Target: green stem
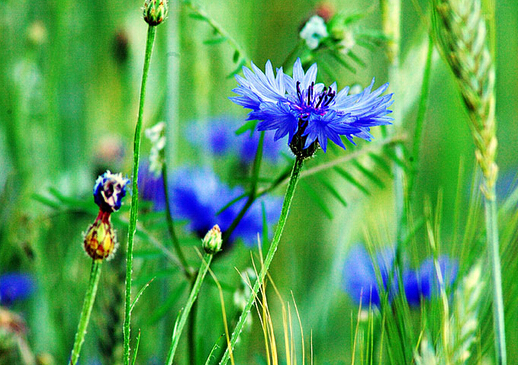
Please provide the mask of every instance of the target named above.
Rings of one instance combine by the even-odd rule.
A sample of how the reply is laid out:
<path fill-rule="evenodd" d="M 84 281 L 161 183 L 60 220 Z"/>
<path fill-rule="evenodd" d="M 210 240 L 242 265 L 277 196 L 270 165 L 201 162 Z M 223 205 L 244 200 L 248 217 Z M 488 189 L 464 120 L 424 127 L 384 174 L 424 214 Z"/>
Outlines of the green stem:
<path fill-rule="evenodd" d="M 493 285 L 493 309 L 495 333 L 495 344 L 496 348 L 497 364 L 502 365 L 507 365 L 504 310 L 501 271 L 501 267 L 499 245 L 499 240 L 497 216 L 497 205 L 494 185 L 488 190 L 490 190 L 485 198 L 485 212 L 487 239 L 487 243 L 490 257 Z"/>
<path fill-rule="evenodd" d="M 133 162 L 132 185 L 132 199 L 131 203 L 126 262 L 125 304 L 125 311 L 123 328 L 124 344 L 124 364 L 129 365 L 130 361 L 130 333 L 131 311 L 131 290 L 133 254 L 133 246 L 136 229 L 138 212 L 138 185 L 137 185 L 140 154 L 140 149 L 142 125 L 146 87 L 154 41 L 156 33 L 156 27 L 150 26 L 148 28 L 142 79 L 137 123 L 135 128 Z"/>
<path fill-rule="evenodd" d="M 191 311 L 192 313 L 189 318 L 188 325 L 188 332 L 187 336 L 189 353 L 189 365 L 197 365 L 196 346 L 196 333 L 195 329 L 197 313 L 198 305 L 196 301 L 192 307 Z"/>
<path fill-rule="evenodd" d="M 166 163 L 164 163 L 162 169 L 162 178 L 164 189 L 164 194 L 166 210 L 166 218 L 168 229 L 170 235 L 175 249 L 181 264 L 184 273 L 189 280 L 193 275 L 183 252 L 177 235 L 176 234 L 169 197 L 168 186 L 168 180 Z"/>
<path fill-rule="evenodd" d="M 85 297 L 78 326 L 72 351 L 69 362 L 69 365 L 76 365 L 79 358 L 81 348 L 85 338 L 86 332 L 95 299 L 102 267 L 102 260 L 92 260 L 92 264 L 89 283 Z"/>
<path fill-rule="evenodd" d="M 304 160 L 301 158 L 297 157 L 294 163 L 284 200 L 280 217 L 275 234 L 260 272 L 258 277 L 253 287 L 252 292 L 249 298 L 241 316 L 232 334 L 230 342 L 220 363 L 220 365 L 224 365 L 229 361 L 231 348 L 233 350 L 245 323 L 260 287 L 263 283 L 279 244 L 288 215 L 291 204 Z"/>
<path fill-rule="evenodd" d="M 211 263 L 213 256 L 212 254 L 205 254 L 202 260 L 202 263 L 188 299 L 185 307 L 183 310 L 179 319 L 175 324 L 172 337 L 172 341 L 167 358 L 166 364 L 172 365 L 175 353 L 184 327 L 193 305 L 196 300 L 204 279 Z"/>

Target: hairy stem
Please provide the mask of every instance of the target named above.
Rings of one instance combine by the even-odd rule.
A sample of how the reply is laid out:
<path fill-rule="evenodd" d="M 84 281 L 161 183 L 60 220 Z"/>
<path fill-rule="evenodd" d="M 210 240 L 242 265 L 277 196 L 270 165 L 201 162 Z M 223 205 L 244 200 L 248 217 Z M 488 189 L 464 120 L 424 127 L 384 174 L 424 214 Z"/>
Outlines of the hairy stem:
<path fill-rule="evenodd" d="M 182 332 L 192 308 L 196 300 L 204 279 L 211 263 L 213 258 L 213 254 L 205 254 L 202 261 L 199 271 L 186 304 L 179 318 L 176 322 L 174 327 L 171 346 L 168 353 L 166 364 L 168 365 L 172 365 L 174 357 Z"/>
<path fill-rule="evenodd" d="M 143 72 L 141 85 L 139 106 L 137 123 L 135 129 L 133 159 L 132 188 L 132 198 L 131 202 L 126 259 L 125 307 L 124 320 L 123 328 L 124 344 L 123 360 L 124 358 L 124 365 L 129 365 L 130 361 L 130 333 L 131 311 L 131 294 L 134 238 L 136 230 L 138 211 L 138 186 L 137 182 L 140 157 L 140 151 L 142 124 L 147 80 L 149 71 L 150 63 L 156 32 L 156 27 L 150 26 L 148 28 Z"/>
<path fill-rule="evenodd" d="M 102 267 L 102 260 L 93 260 L 91 270 L 89 284 L 85 297 L 78 326 L 72 351 L 69 362 L 69 365 L 77 365 L 81 348 L 85 338 L 87 328 L 95 299 Z"/>
<path fill-rule="evenodd" d="M 232 334 L 230 342 L 220 363 L 220 365 L 227 364 L 248 316 L 257 294 L 265 278 L 278 247 L 283 231 L 289 212 L 289 211 L 304 160 L 301 158 L 297 157 L 294 163 L 284 200 L 281 213 L 275 234 L 258 277 L 253 287 L 252 292 L 249 298 L 241 316 Z"/>

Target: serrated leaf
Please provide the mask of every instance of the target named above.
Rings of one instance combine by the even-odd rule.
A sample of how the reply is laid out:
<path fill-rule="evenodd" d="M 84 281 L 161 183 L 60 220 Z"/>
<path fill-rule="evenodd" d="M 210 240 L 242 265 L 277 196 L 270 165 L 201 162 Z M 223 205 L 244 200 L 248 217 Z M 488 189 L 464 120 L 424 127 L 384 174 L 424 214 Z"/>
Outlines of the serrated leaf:
<path fill-rule="evenodd" d="M 377 176 L 371 171 L 366 168 L 357 161 L 354 161 L 353 164 L 361 173 L 375 184 L 381 188 L 385 188 L 385 184 L 380 180 L 378 176 Z"/>
<path fill-rule="evenodd" d="M 345 207 L 347 207 L 347 203 L 345 200 L 329 181 L 328 181 L 321 177 L 317 177 L 317 178 L 321 184 L 325 186 L 331 194 L 334 197 Z"/>
<path fill-rule="evenodd" d="M 341 168 L 337 166 L 333 168 L 336 172 L 353 185 L 365 194 L 370 196 L 370 191 L 358 181 L 355 179 L 353 175 Z"/>
<path fill-rule="evenodd" d="M 321 195 L 320 195 L 307 183 L 303 180 L 300 181 L 301 186 L 315 203 L 320 207 L 323 212 L 329 219 L 333 219 L 333 215 L 331 211 L 327 206 L 324 200 Z"/>
<path fill-rule="evenodd" d="M 202 42 L 206 45 L 216 45 L 224 42 L 228 40 L 228 38 L 223 36 L 221 37 L 220 37 L 209 39 Z"/>

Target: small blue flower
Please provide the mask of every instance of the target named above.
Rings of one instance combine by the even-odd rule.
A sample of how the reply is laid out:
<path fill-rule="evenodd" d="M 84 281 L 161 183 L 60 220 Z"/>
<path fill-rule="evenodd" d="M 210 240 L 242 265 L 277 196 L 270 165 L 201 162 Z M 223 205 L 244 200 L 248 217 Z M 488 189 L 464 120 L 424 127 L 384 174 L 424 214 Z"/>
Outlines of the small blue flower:
<path fill-rule="evenodd" d="M 380 282 L 377 275 L 379 275 L 385 291 L 389 290 L 389 300 L 399 294 L 397 277 L 391 277 L 394 273 L 394 250 L 386 249 L 377 254 L 374 262 L 363 246 L 355 245 L 350 251 L 345 261 L 343 274 L 344 280 L 344 289 L 356 303 L 368 306 L 369 302 L 373 306 L 380 306 Z M 402 281 L 407 302 L 412 306 L 418 306 L 423 298 L 428 299 L 439 293 L 439 283 L 433 259 L 429 258 L 423 262 L 418 270 L 403 268 Z M 451 286 L 456 278 L 458 266 L 457 261 L 441 255 L 438 260 L 445 287 Z M 390 291 L 387 286 L 390 281 L 391 285 Z"/>
<path fill-rule="evenodd" d="M 370 302 L 374 306 L 380 306 L 380 301 L 379 280 L 380 278 L 386 290 L 391 272 L 390 272 L 394 258 L 394 253 L 392 249 L 387 249 L 377 254 L 375 266 L 369 254 L 362 245 L 356 245 L 350 249 L 346 259 L 343 271 L 344 283 L 344 289 L 358 305 L 361 301 L 362 306 L 368 307 Z"/>
<path fill-rule="evenodd" d="M 245 203 L 245 198 L 237 202 L 218 214 L 221 209 L 228 203 L 244 193 L 244 189 L 240 186 L 232 188 L 221 182 L 217 176 L 211 169 L 205 168 L 183 167 L 171 174 L 168 186 L 172 213 L 175 219 L 188 221 L 187 228 L 201 238 L 217 223 L 223 233 L 228 229 Z M 240 238 L 249 246 L 255 245 L 257 241 L 257 233 L 262 233 L 263 224 L 262 204 L 265 204 L 266 219 L 269 226 L 273 225 L 279 219 L 283 198 L 266 196 L 257 200 L 249 209 L 235 229 L 230 239 L 231 243 Z M 142 175 L 138 178 L 144 183 L 140 192 L 146 194 L 147 199 L 152 199 L 156 210 L 165 209 L 165 198 L 163 192 L 163 185 L 156 184 L 150 176 Z"/>
<path fill-rule="evenodd" d="M 187 134 L 190 141 L 193 145 L 217 156 L 223 156 L 229 154 L 236 154 L 241 161 L 247 164 L 251 163 L 255 157 L 259 140 L 259 133 L 244 133 L 236 136 L 238 121 L 231 118 L 222 118 L 213 120 L 206 126 L 196 123 L 191 124 L 188 129 Z M 263 157 L 271 163 L 276 163 L 280 156 L 280 152 L 283 147 L 274 141 L 274 136 L 273 132 L 266 132 L 263 144 Z"/>
<path fill-rule="evenodd" d="M 161 174 L 157 176 L 149 169 L 149 163 L 143 162 L 140 167 L 138 173 L 138 186 L 139 194 L 141 198 L 147 201 L 153 202 L 153 207 L 156 211 L 160 211 L 165 209 L 165 195 L 163 179 Z"/>
<path fill-rule="evenodd" d="M 122 177 L 122 173 L 114 174 L 108 170 L 96 180 L 93 190 L 94 200 L 96 204 L 100 207 L 101 211 L 110 213 L 119 210 L 122 203 L 122 199 L 126 194 L 126 187 L 130 180 Z"/>
<path fill-rule="evenodd" d="M 16 301 L 25 299 L 32 294 L 35 288 L 34 280 L 31 275 L 20 273 L 8 273 L 0 276 L 0 304 L 5 306 L 9 306 Z"/>
<path fill-rule="evenodd" d="M 387 116 L 391 111 L 387 109 L 392 103 L 392 94 L 381 96 L 388 87 L 387 83 L 372 92 L 373 83 L 359 94 L 349 96 L 347 87 L 339 92 L 335 82 L 329 87 L 316 83 L 317 65 L 313 64 L 305 74 L 299 58 L 294 65 L 292 77 L 283 73 L 282 68 L 276 70 L 275 76 L 270 60 L 266 64 L 264 73 L 252 63 L 252 70 L 243 67 L 244 77 L 236 75 L 239 86 L 232 91 L 242 96 L 230 98 L 237 104 L 252 110 L 249 114 L 248 120 L 258 120 L 257 131 L 275 130 L 275 141 L 288 135 L 288 143 L 295 154 L 304 157 L 312 154 L 318 143 L 325 152 L 327 148 L 327 138 L 344 149 L 340 136 L 344 136 L 353 143 L 354 136 L 367 140 L 371 140 L 370 127 L 389 124 L 394 119 Z"/>

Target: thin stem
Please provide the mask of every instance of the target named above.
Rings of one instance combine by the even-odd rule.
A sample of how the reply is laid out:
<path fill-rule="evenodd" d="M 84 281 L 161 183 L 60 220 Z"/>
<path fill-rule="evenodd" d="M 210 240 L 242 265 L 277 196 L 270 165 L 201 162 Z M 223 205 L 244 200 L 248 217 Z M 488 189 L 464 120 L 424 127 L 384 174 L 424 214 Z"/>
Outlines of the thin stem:
<path fill-rule="evenodd" d="M 92 260 L 92 263 L 90 277 L 88 288 L 86 293 L 77 330 L 73 347 L 69 362 L 69 365 L 76 365 L 78 361 L 81 349 L 85 336 L 91 313 L 95 299 L 102 267 L 102 260 Z"/>
<path fill-rule="evenodd" d="M 204 254 L 201 265 L 195 282 L 193 286 L 185 307 L 183 310 L 179 319 L 175 324 L 172 337 L 172 341 L 167 358 L 166 364 L 172 365 L 174 357 L 182 332 L 193 305 L 196 300 L 204 279 L 214 256 L 210 254 Z"/>
<path fill-rule="evenodd" d="M 220 365 L 225 365 L 229 360 L 231 352 L 235 346 L 239 336 L 245 324 L 245 323 L 260 287 L 263 283 L 279 244 L 288 215 L 291 204 L 304 160 L 302 158 L 296 157 L 286 192 L 280 217 L 275 234 L 260 272 L 258 277 L 253 287 L 252 292 L 249 298 L 241 316 L 233 332 L 230 342 L 220 363 Z"/>
<path fill-rule="evenodd" d="M 145 54 L 139 104 L 138 118 L 135 130 L 134 140 L 132 186 L 132 199 L 131 203 L 126 262 L 125 304 L 125 311 L 123 328 L 124 344 L 123 360 L 125 365 L 129 365 L 130 361 L 130 333 L 131 311 L 131 290 L 133 254 L 133 246 L 137 223 L 138 209 L 138 183 L 137 185 L 140 154 L 141 134 L 145 99 L 146 87 L 154 41 L 156 33 L 156 27 L 150 26 L 148 28 Z"/>
<path fill-rule="evenodd" d="M 162 178 L 164 190 L 164 194 L 166 210 L 166 219 L 169 233 L 183 270 L 185 275 L 189 280 L 192 276 L 192 272 L 188 264 L 184 254 L 181 248 L 178 237 L 176 234 L 169 197 L 168 186 L 168 180 L 166 163 L 164 161 L 162 168 Z"/>
<path fill-rule="evenodd" d="M 188 323 L 188 334 L 187 334 L 189 358 L 189 365 L 197 365 L 196 348 L 196 333 L 195 329 L 198 305 L 196 301 L 192 307 L 191 311 L 192 313 L 189 318 Z"/>
<path fill-rule="evenodd" d="M 264 139 L 265 132 L 261 132 L 256 153 L 253 164 L 252 169 L 252 176 L 250 189 L 248 194 L 248 198 L 245 204 L 242 208 L 229 227 L 223 234 L 223 246 L 228 241 L 231 235 L 257 197 L 257 185 L 259 177 L 260 168 L 262 160 Z"/>
<path fill-rule="evenodd" d="M 495 333 L 495 344 L 496 348 L 497 364 L 502 365 L 507 365 L 504 312 L 504 308 L 502 287 L 501 268 L 499 245 L 499 238 L 497 216 L 497 204 L 494 186 L 491 186 L 488 196 L 485 196 L 485 214 L 486 222 L 487 242 L 491 265 L 493 288 L 493 309 Z"/>

